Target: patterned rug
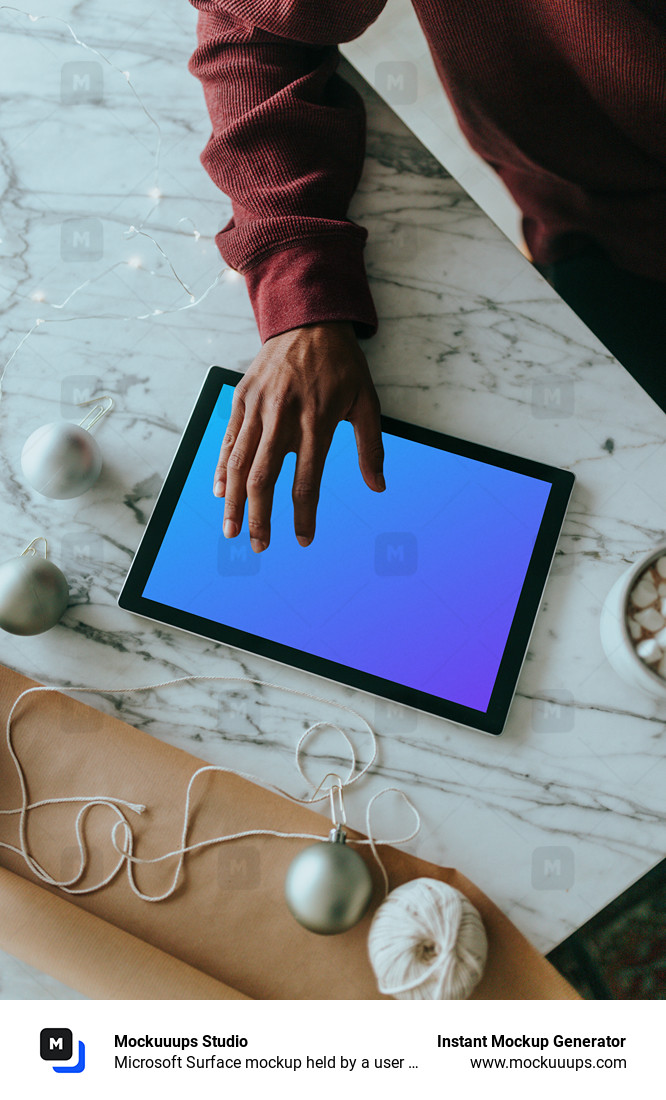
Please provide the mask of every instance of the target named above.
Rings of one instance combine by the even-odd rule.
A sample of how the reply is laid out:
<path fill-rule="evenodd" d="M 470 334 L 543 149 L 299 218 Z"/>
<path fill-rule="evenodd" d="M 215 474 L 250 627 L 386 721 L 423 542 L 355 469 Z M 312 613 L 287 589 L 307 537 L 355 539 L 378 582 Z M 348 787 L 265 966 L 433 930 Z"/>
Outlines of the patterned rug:
<path fill-rule="evenodd" d="M 586 999 L 666 999 L 666 859 L 547 956 L 553 964 Z"/>

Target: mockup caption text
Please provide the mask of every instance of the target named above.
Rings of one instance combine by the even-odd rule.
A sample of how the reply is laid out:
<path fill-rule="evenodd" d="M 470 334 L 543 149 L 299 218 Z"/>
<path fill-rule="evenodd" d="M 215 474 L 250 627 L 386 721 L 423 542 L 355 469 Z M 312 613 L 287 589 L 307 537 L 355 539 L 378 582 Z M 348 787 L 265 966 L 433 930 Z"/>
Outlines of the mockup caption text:
<path fill-rule="evenodd" d="M 181 1070 L 223 1069 L 262 1070 L 268 1069 L 293 1071 L 308 1070 L 341 1070 L 349 1072 L 358 1069 L 389 1070 L 418 1069 L 416 1065 L 408 1064 L 407 1058 L 378 1056 L 359 1058 L 336 1054 L 325 1054 L 303 1057 L 273 1054 L 257 1056 L 244 1052 L 249 1044 L 248 1037 L 237 1034 L 219 1036 L 207 1034 L 200 1036 L 132 1036 L 115 1034 L 115 1045 L 117 1052 L 114 1057 L 114 1068 L 118 1070 L 144 1069 Z M 195 1054 L 187 1053 L 195 1048 L 203 1052 Z M 216 1052 L 208 1054 L 202 1051 L 211 1048 Z"/>
<path fill-rule="evenodd" d="M 626 1037 L 610 1036 L 565 1036 L 557 1033 L 551 1037 L 543 1036 L 530 1036 L 526 1034 L 511 1035 L 499 1034 L 472 1036 L 448 1036 L 439 1034 L 437 1042 L 438 1047 L 451 1049 L 464 1048 L 540 1049 L 544 1050 L 552 1046 L 556 1048 L 620 1048 L 625 1046 Z"/>

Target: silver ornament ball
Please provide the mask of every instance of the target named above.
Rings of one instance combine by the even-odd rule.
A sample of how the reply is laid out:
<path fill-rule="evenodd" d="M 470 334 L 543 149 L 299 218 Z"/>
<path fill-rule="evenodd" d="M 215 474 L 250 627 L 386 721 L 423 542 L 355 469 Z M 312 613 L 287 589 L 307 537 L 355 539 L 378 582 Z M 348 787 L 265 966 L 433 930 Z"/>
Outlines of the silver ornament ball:
<path fill-rule="evenodd" d="M 288 908 L 298 922 L 312 932 L 327 935 L 345 932 L 359 922 L 368 908 L 372 894 L 372 880 L 367 867 L 360 855 L 345 843 L 345 832 L 339 828 L 331 830 L 330 839 L 305 848 L 290 864 L 285 881 L 285 895 Z"/>
<path fill-rule="evenodd" d="M 0 565 L 0 628 L 17 635 L 34 635 L 48 630 L 58 622 L 68 605 L 69 591 L 67 581 L 60 569 L 50 561 L 38 556 L 19 556 Z"/>
<path fill-rule="evenodd" d="M 45 424 L 33 432 L 24 445 L 21 456 L 21 465 L 24 475 L 31 486 L 44 496 L 54 499 L 71 499 L 84 493 L 98 480 L 102 467 L 102 457 L 99 445 L 91 433 L 81 426 L 64 421 Z"/>

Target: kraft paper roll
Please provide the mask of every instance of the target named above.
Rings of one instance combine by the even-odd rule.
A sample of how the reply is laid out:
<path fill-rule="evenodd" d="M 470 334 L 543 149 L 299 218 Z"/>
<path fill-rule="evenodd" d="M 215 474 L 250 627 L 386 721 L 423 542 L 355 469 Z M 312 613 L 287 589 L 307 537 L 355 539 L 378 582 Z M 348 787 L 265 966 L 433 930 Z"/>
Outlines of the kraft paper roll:
<path fill-rule="evenodd" d="M 67 899 L 68 909 L 85 911 L 248 997 L 264 999 L 381 999 L 367 955 L 367 937 L 371 916 L 383 896 L 377 867 L 367 858 L 375 886 L 372 908 L 361 923 L 343 935 L 319 937 L 295 923 L 284 903 L 284 879 L 290 861 L 309 841 L 255 837 L 211 847 L 186 857 L 184 876 L 174 896 L 158 904 L 145 903 L 131 892 L 124 874 L 97 893 Z M 136 855 L 148 858 L 179 847 L 187 781 L 203 762 L 69 696 L 51 693 L 29 696 L 18 706 L 13 725 L 14 743 L 24 766 L 31 802 L 46 798 L 104 794 L 147 805 L 147 813 L 132 816 Z M 384 845 L 381 849 L 392 887 L 419 876 L 438 878 L 462 890 L 480 911 L 488 934 L 489 952 L 486 974 L 472 996 L 479 999 L 577 999 L 578 995 L 478 888 L 453 869 L 440 867 Z M 247 829 L 263 828 L 327 836 L 329 824 L 324 817 L 234 775 L 208 773 L 199 779 L 194 790 L 190 842 Z M 32 851 L 44 869 L 60 879 L 71 876 L 78 862 L 72 805 L 42 807 L 30 813 L 29 834 Z M 96 807 L 87 818 L 91 868 L 81 885 L 101 880 L 116 862 L 109 835 L 115 816 L 105 807 Z M 34 941 L 43 969 L 62 974 L 57 937 L 36 921 L 25 937 Z M 0 746 L 0 809 L 20 805 L 18 781 L 4 742 Z M 170 885 L 175 864 L 167 862 L 136 869 L 137 884 L 145 893 L 158 894 Z M 34 682 L 10 670 L 0 670 L 0 730 L 16 697 Z M 92 996 L 103 996 L 105 964 L 112 970 L 115 958 L 100 939 L 95 968 L 99 975 L 85 988 Z M 0 848 L 0 865 L 29 880 L 34 878 L 21 858 Z M 0 840 L 17 844 L 17 817 L 0 817 Z M 71 985 L 83 979 L 79 971 L 63 979 Z M 38 890 L 50 897 L 59 891 L 40 884 Z M 64 918 L 59 907 L 57 927 Z"/>
<path fill-rule="evenodd" d="M 242 994 L 194 968 L 11 872 L 0 868 L 0 948 L 47 973 L 90 997 L 108 999 L 244 999 Z"/>

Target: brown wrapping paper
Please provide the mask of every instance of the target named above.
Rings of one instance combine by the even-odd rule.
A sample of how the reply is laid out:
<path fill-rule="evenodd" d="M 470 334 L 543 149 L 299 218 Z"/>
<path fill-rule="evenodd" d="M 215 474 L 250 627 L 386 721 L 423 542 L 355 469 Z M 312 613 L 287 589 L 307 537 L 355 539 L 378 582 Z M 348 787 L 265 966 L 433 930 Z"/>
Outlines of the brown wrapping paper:
<path fill-rule="evenodd" d="M 242 999 L 242 994 L 181 961 L 9 871 L 0 868 L 0 948 L 52 975 L 71 987 L 91 997 L 110 999 Z"/>
<path fill-rule="evenodd" d="M 188 966 L 181 974 L 184 990 L 193 990 L 197 980 L 190 968 L 223 984 L 219 991 L 174 993 L 179 974 L 171 965 L 160 994 L 158 955 L 146 951 L 146 984 L 128 980 L 126 997 L 233 996 L 233 991 L 254 998 L 380 999 L 366 949 L 369 922 L 383 894 L 374 861 L 368 861 L 376 884 L 373 906 L 362 922 L 346 934 L 321 938 L 295 923 L 285 906 L 283 888 L 287 866 L 307 841 L 254 837 L 207 848 L 186 857 L 184 873 L 174 896 L 160 903 L 143 902 L 131 892 L 124 872 L 99 892 L 72 898 L 42 884 L 22 898 L 13 875 L 0 878 L 0 914 L 10 910 L 18 922 L 21 904 L 26 915 L 18 954 L 95 997 L 113 996 L 113 979 L 106 974 L 117 965 L 117 953 L 140 951 L 137 940 Z M 108 795 L 147 805 L 144 815 L 128 814 L 135 834 L 135 855 L 149 858 L 179 847 L 187 782 L 202 762 L 70 697 L 48 693 L 29 696 L 19 704 L 13 724 L 14 743 L 26 773 L 31 801 L 57 797 Z M 487 971 L 472 997 L 482 999 L 577 999 L 577 994 L 479 889 L 453 869 L 440 867 L 390 847 L 381 847 L 392 888 L 419 875 L 441 879 L 463 891 L 480 911 L 489 936 Z M 327 835 L 327 819 L 237 776 L 217 773 L 200 777 L 194 791 L 189 843 L 226 833 L 259 828 Z M 76 811 L 69 805 L 41 807 L 30 813 L 28 832 L 32 853 L 44 869 L 57 878 L 71 877 L 79 863 L 73 824 Z M 107 875 L 118 859 L 109 842 L 114 815 L 107 807 L 95 807 L 86 819 L 91 868 L 79 885 L 89 885 Z M 136 869 L 137 884 L 144 893 L 159 894 L 170 886 L 176 859 Z M 19 783 L 4 741 L 0 747 L 0 809 L 20 805 Z M 19 693 L 34 683 L 4 668 L 0 673 L 0 721 L 4 730 L 9 709 Z M 89 964 L 64 964 L 61 954 L 83 926 L 83 912 L 99 919 L 86 930 Z M 38 881 L 20 857 L 0 848 L 0 865 L 28 880 Z M 18 817 L 0 817 L 0 840 L 17 844 Z M 33 919 L 36 904 L 44 906 L 44 920 Z M 116 938 L 121 929 L 132 939 Z M 2 944 L 12 951 L 11 936 Z"/>

